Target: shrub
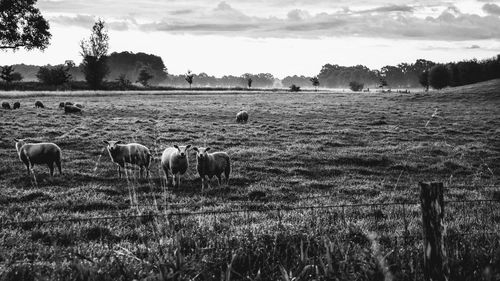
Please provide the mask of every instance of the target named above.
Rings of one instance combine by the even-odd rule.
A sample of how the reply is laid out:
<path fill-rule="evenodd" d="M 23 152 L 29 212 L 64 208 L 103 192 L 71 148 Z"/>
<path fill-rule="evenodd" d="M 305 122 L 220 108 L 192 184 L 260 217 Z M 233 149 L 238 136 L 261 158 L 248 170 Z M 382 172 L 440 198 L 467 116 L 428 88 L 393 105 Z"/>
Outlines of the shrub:
<path fill-rule="evenodd" d="M 436 65 L 431 68 L 429 72 L 429 85 L 435 89 L 441 89 L 449 85 L 449 75 L 446 66 L 445 66 L 441 64 L 440 65 Z"/>
<path fill-rule="evenodd" d="M 296 84 L 292 84 L 290 87 L 290 91 L 293 92 L 297 92 L 301 91 L 300 87 L 295 85 Z"/>
<path fill-rule="evenodd" d="M 364 84 L 356 81 L 351 81 L 349 84 L 350 89 L 355 92 L 359 92 L 360 91 L 364 88 Z"/>
<path fill-rule="evenodd" d="M 69 74 L 68 70 L 69 69 L 61 65 L 60 66 L 50 67 L 46 66 L 44 67 L 40 67 L 40 68 L 36 76 L 39 80 L 41 82 L 46 85 L 50 85 L 57 86 L 64 84 L 70 81 L 71 79 L 71 74 Z"/>

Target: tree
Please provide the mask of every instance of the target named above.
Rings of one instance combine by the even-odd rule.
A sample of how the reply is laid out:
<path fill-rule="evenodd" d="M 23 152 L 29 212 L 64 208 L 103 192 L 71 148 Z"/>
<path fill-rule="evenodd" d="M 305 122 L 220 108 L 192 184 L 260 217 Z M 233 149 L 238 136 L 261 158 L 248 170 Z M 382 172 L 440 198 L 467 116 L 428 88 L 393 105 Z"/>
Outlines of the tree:
<path fill-rule="evenodd" d="M 297 86 L 294 84 L 293 83 L 290 87 L 290 91 L 293 92 L 299 92 L 301 90 L 299 86 Z"/>
<path fill-rule="evenodd" d="M 115 80 L 117 81 L 120 88 L 125 90 L 126 89 L 130 87 L 132 83 L 131 82 L 127 77 L 126 74 L 122 74 Z"/>
<path fill-rule="evenodd" d="M 419 83 L 424 87 L 426 92 L 428 91 L 429 87 L 429 72 L 430 71 L 426 70 L 421 73 L 420 74 L 418 78 L 419 78 Z"/>
<path fill-rule="evenodd" d="M 449 85 L 449 75 L 446 66 L 441 64 L 439 64 L 432 67 L 429 72 L 429 85 L 435 89 L 441 89 Z"/>
<path fill-rule="evenodd" d="M 15 73 L 12 73 L 12 81 L 15 82 L 23 80 L 23 75 L 22 77 L 21 73 L 17 72 L 13 72 Z"/>
<path fill-rule="evenodd" d="M 0 49 L 10 49 L 15 50 L 22 48 L 29 50 L 37 48 L 43 50 L 48 46 L 51 35 L 49 31 L 49 24 L 43 17 L 38 9 L 34 7 L 36 0 L 0 0 Z"/>
<path fill-rule="evenodd" d="M 320 83 L 318 78 L 317 76 L 315 77 L 310 78 L 310 82 L 311 81 L 313 86 L 315 87 L 315 91 L 317 91 L 318 86 L 319 88 Z"/>
<path fill-rule="evenodd" d="M 360 91 L 364 88 L 364 84 L 356 81 L 351 81 L 349 84 L 350 89 L 355 92 L 359 92 Z"/>
<path fill-rule="evenodd" d="M 95 90 L 101 87 L 104 79 L 110 71 L 107 65 L 107 54 L 109 47 L 109 37 L 106 30 L 104 21 L 99 19 L 93 26 L 91 35 L 88 40 L 82 40 L 80 44 L 81 50 L 81 54 L 83 58 L 82 65 L 82 69 L 86 80 L 90 87 Z"/>
<path fill-rule="evenodd" d="M 71 74 L 69 74 L 69 67 L 62 65 L 52 67 L 46 66 L 40 67 L 40 68 L 37 74 L 37 77 L 42 84 L 57 86 L 63 85 L 71 80 Z"/>
<path fill-rule="evenodd" d="M 137 81 L 137 82 L 141 83 L 144 87 L 147 87 L 148 85 L 149 80 L 153 78 L 154 76 L 150 74 L 146 68 L 142 68 L 139 73 L 139 75 Z"/>
<path fill-rule="evenodd" d="M 0 74 L 0 78 L 6 82 L 7 83 L 11 83 L 14 79 L 13 75 L 14 73 L 14 69 L 12 66 L 6 65 L 4 66 L 3 66 L 1 71 Z"/>
<path fill-rule="evenodd" d="M 194 74 L 190 71 L 192 70 L 188 70 L 188 71 L 185 75 L 185 79 L 189 84 L 191 89 L 191 87 L 193 82 Z"/>
<path fill-rule="evenodd" d="M 247 81 L 248 88 L 251 88 L 253 80 L 250 76 L 249 78 L 248 76 Z"/>

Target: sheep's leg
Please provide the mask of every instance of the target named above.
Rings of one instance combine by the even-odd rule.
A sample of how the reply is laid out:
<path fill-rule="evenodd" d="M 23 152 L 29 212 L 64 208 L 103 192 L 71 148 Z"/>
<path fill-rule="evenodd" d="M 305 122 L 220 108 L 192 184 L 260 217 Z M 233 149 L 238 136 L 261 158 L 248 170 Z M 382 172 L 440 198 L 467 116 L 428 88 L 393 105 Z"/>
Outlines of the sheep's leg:
<path fill-rule="evenodd" d="M 222 180 L 222 174 L 220 174 L 215 177 L 217 177 L 218 185 L 219 186 L 221 186 Z"/>
<path fill-rule="evenodd" d="M 55 163 L 51 162 L 47 164 L 49 165 L 48 166 L 50 171 L 50 176 L 53 177 L 54 171 L 54 164 Z"/>
<path fill-rule="evenodd" d="M 55 162 L 57 167 L 59 171 L 59 174 L 62 175 L 61 161 L 59 160 L 58 160 Z"/>
<path fill-rule="evenodd" d="M 29 164 L 26 164 L 27 171 L 28 177 L 31 173 L 30 166 Z"/>
<path fill-rule="evenodd" d="M 142 178 L 144 178 L 144 167 L 142 166 L 140 166 L 140 173 L 139 177 Z"/>
<path fill-rule="evenodd" d="M 166 186 L 170 185 L 169 184 L 169 178 L 168 173 L 169 175 L 168 170 L 168 169 L 164 167 L 163 170 L 165 175 L 166 181 Z"/>
<path fill-rule="evenodd" d="M 179 172 L 177 175 L 177 188 L 180 188 L 180 179 L 181 175 Z"/>

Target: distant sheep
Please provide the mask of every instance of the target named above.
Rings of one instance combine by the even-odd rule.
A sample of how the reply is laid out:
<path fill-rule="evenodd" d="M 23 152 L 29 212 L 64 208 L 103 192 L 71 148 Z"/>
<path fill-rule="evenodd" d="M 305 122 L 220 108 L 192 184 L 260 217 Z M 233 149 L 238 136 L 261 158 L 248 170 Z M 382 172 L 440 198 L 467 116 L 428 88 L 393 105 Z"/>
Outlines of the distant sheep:
<path fill-rule="evenodd" d="M 83 111 L 78 107 L 71 105 L 65 105 L 64 108 L 65 113 L 79 113 Z"/>
<path fill-rule="evenodd" d="M 64 102 L 60 102 L 59 104 L 59 108 L 61 108 L 61 109 L 65 107 L 65 103 Z"/>
<path fill-rule="evenodd" d="M 38 108 L 45 108 L 45 107 L 41 101 L 36 101 L 35 103 L 35 107 Z"/>
<path fill-rule="evenodd" d="M 220 152 L 208 153 L 211 148 L 209 147 L 205 148 L 201 147 L 194 147 L 193 150 L 197 152 L 197 169 L 202 181 L 202 191 L 206 187 L 208 187 L 208 182 L 206 178 L 208 176 L 209 180 L 214 176 L 216 176 L 218 180 L 219 185 L 223 184 L 222 183 L 222 174 L 224 173 L 227 185 L 229 182 L 229 178 L 231 169 L 230 162 L 230 158 L 228 154 L 224 152 Z"/>
<path fill-rule="evenodd" d="M 20 102 L 15 102 L 13 106 L 13 109 L 19 109 L 20 107 Z"/>
<path fill-rule="evenodd" d="M 121 168 L 125 169 L 125 163 L 129 163 L 140 167 L 140 176 L 143 177 L 144 168 L 146 171 L 146 175 L 149 179 L 149 167 L 152 160 L 152 155 L 149 149 L 143 145 L 136 143 L 124 144 L 120 141 L 102 141 L 107 145 L 107 149 L 112 161 L 118 165 L 118 174 L 121 179 Z"/>
<path fill-rule="evenodd" d="M 248 120 L 248 115 L 247 111 L 241 111 L 237 113 L 236 118 L 236 122 L 239 123 L 246 123 Z"/>
<path fill-rule="evenodd" d="M 2 108 L 5 109 L 11 109 L 10 104 L 7 102 L 2 102 Z"/>
<path fill-rule="evenodd" d="M 72 102 L 65 102 L 65 105 L 71 105 L 71 106 L 75 104 Z"/>
<path fill-rule="evenodd" d="M 78 104 L 78 103 L 74 105 L 76 107 L 81 108 L 85 107 L 81 104 Z"/>
<path fill-rule="evenodd" d="M 173 174 L 172 175 L 172 182 L 174 187 L 180 187 L 180 178 L 187 170 L 189 165 L 188 154 L 188 150 L 192 145 L 183 146 L 179 146 L 175 145 L 172 147 L 166 148 L 163 153 L 161 159 L 161 166 L 165 174 L 166 179 L 168 185 L 169 179 L 169 173 Z"/>
<path fill-rule="evenodd" d="M 26 143 L 26 139 L 15 139 L 16 143 L 15 146 L 20 159 L 26 166 L 28 174 L 29 175 L 32 169 L 35 164 L 47 164 L 50 170 L 50 175 L 53 176 L 54 172 L 54 162 L 59 170 L 59 174 L 62 174 L 61 163 L 61 157 L 62 155 L 61 150 L 56 144 L 52 143 Z"/>

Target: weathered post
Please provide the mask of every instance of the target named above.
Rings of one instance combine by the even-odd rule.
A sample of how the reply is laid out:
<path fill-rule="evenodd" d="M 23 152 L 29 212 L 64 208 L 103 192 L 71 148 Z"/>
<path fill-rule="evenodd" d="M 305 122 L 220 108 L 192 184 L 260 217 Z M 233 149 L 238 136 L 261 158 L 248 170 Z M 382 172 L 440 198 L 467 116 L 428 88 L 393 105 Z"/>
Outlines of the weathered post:
<path fill-rule="evenodd" d="M 448 281 L 449 270 L 444 242 L 443 232 L 444 228 L 443 222 L 444 216 L 444 188 L 443 183 L 420 183 L 421 192 L 420 196 L 422 216 L 423 236 L 424 264 L 424 277 L 426 281 Z"/>

